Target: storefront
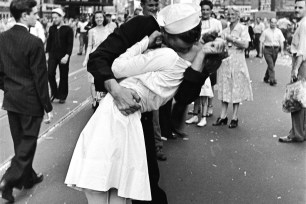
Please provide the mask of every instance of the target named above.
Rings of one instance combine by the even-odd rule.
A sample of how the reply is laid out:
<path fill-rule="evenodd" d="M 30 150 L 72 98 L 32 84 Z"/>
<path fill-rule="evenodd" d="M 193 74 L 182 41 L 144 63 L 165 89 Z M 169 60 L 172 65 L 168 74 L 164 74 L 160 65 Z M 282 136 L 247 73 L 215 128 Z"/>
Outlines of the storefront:
<path fill-rule="evenodd" d="M 83 13 L 88 13 L 89 11 L 102 10 L 104 6 L 112 6 L 113 4 L 113 0 L 54 0 L 54 4 L 58 4 L 65 7 L 66 9 L 66 14 L 67 17 L 71 17 L 73 18 L 78 16 Z"/>

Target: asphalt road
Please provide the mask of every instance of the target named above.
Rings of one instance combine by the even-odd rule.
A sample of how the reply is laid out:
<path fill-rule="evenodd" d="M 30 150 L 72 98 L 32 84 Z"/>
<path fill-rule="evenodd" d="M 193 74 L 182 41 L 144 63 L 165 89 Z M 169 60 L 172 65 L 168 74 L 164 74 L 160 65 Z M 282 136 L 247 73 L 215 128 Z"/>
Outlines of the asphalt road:
<path fill-rule="evenodd" d="M 298 144 L 283 144 L 278 142 L 278 137 L 287 135 L 291 126 L 290 114 L 282 112 L 281 104 L 286 84 L 289 80 L 290 70 L 287 59 L 279 60 L 276 70 L 276 76 L 279 84 L 274 88 L 262 82 L 266 67 L 264 60 L 251 57 L 248 62 L 254 95 L 254 101 L 242 103 L 239 112 L 239 126 L 235 129 L 230 129 L 226 126 L 213 128 L 212 123 L 217 119 L 220 109 L 220 102 L 215 98 L 214 103 L 214 115 L 208 119 L 208 125 L 200 129 L 194 125 L 186 125 L 186 132 L 189 136 L 188 139 L 167 140 L 164 144 L 164 150 L 169 160 L 160 163 L 161 178 L 160 183 L 161 187 L 167 192 L 169 204 L 278 204 L 306 204 L 306 198 L 306 143 Z M 14 191 L 18 203 L 39 204 L 43 203 L 52 204 L 59 204 L 63 203 L 80 204 L 86 203 L 86 199 L 83 193 L 69 188 L 64 185 L 65 176 L 74 147 L 80 132 L 92 114 L 90 104 L 85 102 L 90 93 L 83 76 L 75 82 L 74 91 L 70 99 L 78 101 L 77 105 L 72 102 L 68 102 L 63 106 L 56 104 L 60 113 L 68 108 L 75 111 L 70 114 L 58 125 L 40 139 L 34 163 L 35 170 L 45 174 L 45 180 L 33 189 L 26 191 Z M 231 117 L 232 107 L 229 111 L 229 118 Z"/>

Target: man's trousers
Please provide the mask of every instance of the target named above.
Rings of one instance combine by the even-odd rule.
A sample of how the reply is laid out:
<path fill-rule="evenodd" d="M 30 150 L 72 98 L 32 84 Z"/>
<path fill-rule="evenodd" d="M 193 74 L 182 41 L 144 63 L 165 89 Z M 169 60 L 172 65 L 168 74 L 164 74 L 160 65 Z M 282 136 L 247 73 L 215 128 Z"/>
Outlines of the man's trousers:
<path fill-rule="evenodd" d="M 62 58 L 60 57 L 50 56 L 48 62 L 48 78 L 51 90 L 51 96 L 55 96 L 55 98 L 59 99 L 66 100 L 66 99 L 68 95 L 68 88 L 69 60 L 68 61 L 66 64 L 61 64 L 60 62 Z M 59 71 L 60 77 L 59 85 L 57 85 L 56 78 L 56 72 L 57 66 L 59 67 Z"/>
<path fill-rule="evenodd" d="M 158 165 L 156 155 L 155 146 L 154 135 L 153 124 L 152 119 L 153 121 L 153 116 L 152 112 L 147 112 L 142 114 L 141 120 L 143 128 L 146 150 L 147 157 L 148 169 L 150 184 L 151 189 L 152 201 L 139 201 L 133 200 L 132 203 L 135 204 L 145 203 L 156 204 L 167 204 L 167 198 L 165 193 L 158 185 L 159 177 L 160 177 Z"/>
<path fill-rule="evenodd" d="M 275 82 L 275 63 L 277 59 L 279 50 L 279 47 L 269 47 L 265 46 L 263 53 L 268 66 L 266 71 L 264 79 L 267 80 L 269 80 L 271 82 Z"/>
<path fill-rule="evenodd" d="M 37 144 L 37 140 L 43 116 L 30 116 L 8 111 L 8 116 L 11 133 L 14 145 L 14 150 L 15 154 L 12 160 L 10 166 L 5 173 L 3 177 L 8 183 L 9 186 L 12 187 L 22 188 L 22 186 L 30 182 L 34 177 L 35 179 L 36 174 L 32 166 Z"/>
<path fill-rule="evenodd" d="M 289 138 L 290 138 L 297 141 L 301 141 L 301 142 L 306 140 L 306 108 L 303 108 L 299 111 L 298 111 L 291 113 L 292 127 L 292 128 L 290 132 Z"/>

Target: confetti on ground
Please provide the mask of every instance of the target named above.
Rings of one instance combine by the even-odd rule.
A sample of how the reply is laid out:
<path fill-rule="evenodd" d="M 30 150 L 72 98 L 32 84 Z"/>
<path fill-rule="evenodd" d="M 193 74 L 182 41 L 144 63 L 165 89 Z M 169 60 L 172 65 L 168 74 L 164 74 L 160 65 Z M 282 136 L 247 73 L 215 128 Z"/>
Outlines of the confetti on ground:
<path fill-rule="evenodd" d="M 211 139 L 210 142 L 214 142 L 215 141 Z"/>
<path fill-rule="evenodd" d="M 273 135 L 273 138 L 276 138 L 277 136 L 278 135 Z"/>
<path fill-rule="evenodd" d="M 212 165 L 213 167 L 217 167 L 217 165 L 213 164 Z"/>
<path fill-rule="evenodd" d="M 73 103 L 78 103 L 78 101 L 73 101 Z"/>
<path fill-rule="evenodd" d="M 244 171 L 244 176 L 246 176 L 246 171 Z"/>
<path fill-rule="evenodd" d="M 182 139 L 186 141 L 190 139 L 186 137 L 184 137 L 184 138 Z"/>
<path fill-rule="evenodd" d="M 277 199 L 281 199 L 281 196 L 278 196 Z"/>

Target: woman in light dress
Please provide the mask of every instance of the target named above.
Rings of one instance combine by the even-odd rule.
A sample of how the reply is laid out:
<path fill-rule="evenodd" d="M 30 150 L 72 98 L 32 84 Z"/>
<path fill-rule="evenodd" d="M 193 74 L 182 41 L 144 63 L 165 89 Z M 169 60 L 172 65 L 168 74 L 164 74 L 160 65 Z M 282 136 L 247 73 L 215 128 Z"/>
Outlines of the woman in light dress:
<path fill-rule="evenodd" d="M 97 11 L 93 16 L 93 28 L 90 29 L 88 33 L 88 45 L 85 57 L 83 63 L 83 67 L 86 69 L 89 58 L 89 54 L 95 51 L 98 46 L 104 41 L 113 30 L 108 27 L 107 21 L 103 15 L 102 11 Z M 92 109 L 96 109 L 103 94 L 104 93 L 97 93 L 94 83 L 94 78 L 89 72 L 88 75 L 88 80 L 90 84 L 91 95 L 92 99 Z"/>
<path fill-rule="evenodd" d="M 112 66 L 112 70 L 116 79 L 121 79 L 120 85 L 135 90 L 141 99 L 139 102 L 141 109 L 133 114 L 125 116 L 120 112 L 115 104 L 111 95 L 107 94 L 102 102 L 83 130 L 76 145 L 65 181 L 66 185 L 85 191 L 89 203 L 130 203 L 131 199 L 149 201 L 151 197 L 145 146 L 142 126 L 140 120 L 141 112 L 156 110 L 173 97 L 177 89 L 183 78 L 185 70 L 190 66 L 198 71 L 203 70 L 202 63 L 207 53 L 215 53 L 222 52 L 225 45 L 221 42 L 212 42 L 202 47 L 198 42 L 201 30 L 200 20 L 197 26 L 191 27 L 187 24 L 188 30 L 181 31 L 189 37 L 189 42 L 185 41 L 176 34 L 172 34 L 170 29 L 163 33 L 164 40 L 168 47 L 165 47 L 147 52 L 145 52 L 154 42 L 159 32 L 154 32 L 150 37 L 146 37 L 142 40 L 134 45 L 116 59 Z M 195 19 L 198 19 L 198 15 L 195 15 Z"/>
<path fill-rule="evenodd" d="M 239 104 L 243 101 L 253 101 L 253 96 L 249 74 L 248 69 L 245 58 L 244 51 L 248 46 L 250 39 L 247 27 L 239 23 L 240 17 L 238 8 L 232 7 L 228 11 L 228 19 L 231 25 L 225 29 L 222 33 L 222 37 L 227 41 L 229 57 L 223 61 L 221 66 L 217 73 L 218 95 L 218 99 L 222 101 L 221 113 L 219 118 L 217 120 L 213 125 L 216 126 L 222 125 L 226 125 L 228 120 L 227 116 L 228 104 L 233 102 L 233 112 L 232 119 L 230 123 L 229 128 L 236 128 L 238 125 L 238 114 Z"/>

